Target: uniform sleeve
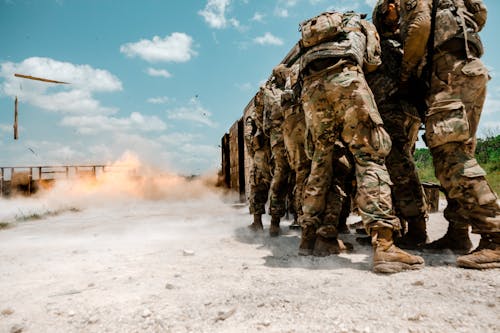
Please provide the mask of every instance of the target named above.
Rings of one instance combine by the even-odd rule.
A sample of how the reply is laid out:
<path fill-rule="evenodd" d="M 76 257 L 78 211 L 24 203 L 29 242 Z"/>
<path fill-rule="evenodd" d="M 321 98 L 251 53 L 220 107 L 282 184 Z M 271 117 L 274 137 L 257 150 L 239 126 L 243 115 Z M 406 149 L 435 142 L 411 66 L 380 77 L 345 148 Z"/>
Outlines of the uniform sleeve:
<path fill-rule="evenodd" d="M 424 60 L 431 28 L 431 15 L 430 0 L 402 0 L 401 5 L 405 10 L 402 11 L 403 15 L 402 20 L 405 26 L 405 35 L 403 36 L 404 44 L 404 52 L 401 71 L 401 81 L 407 81 L 411 74 L 415 73 L 418 67 Z"/>

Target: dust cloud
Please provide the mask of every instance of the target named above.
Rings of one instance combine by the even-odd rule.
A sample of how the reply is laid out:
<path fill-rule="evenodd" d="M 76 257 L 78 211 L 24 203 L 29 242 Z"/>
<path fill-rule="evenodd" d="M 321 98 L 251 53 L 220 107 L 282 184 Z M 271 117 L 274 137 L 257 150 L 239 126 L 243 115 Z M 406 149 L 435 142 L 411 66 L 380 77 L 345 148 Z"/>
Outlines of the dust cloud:
<path fill-rule="evenodd" d="M 218 209 L 227 210 L 227 202 L 231 202 L 234 198 L 224 194 L 221 189 L 216 188 L 216 172 L 194 177 L 187 177 L 171 172 L 153 168 L 141 162 L 137 156 L 131 153 L 125 153 L 121 158 L 106 167 L 107 172 L 97 172 L 95 176 L 87 174 L 83 176 L 66 179 L 56 179 L 53 185 L 47 188 L 41 188 L 39 192 L 29 197 L 16 196 L 12 198 L 0 201 L 0 222 L 6 223 L 44 218 L 66 212 L 77 212 L 89 209 L 107 209 L 111 211 L 133 206 L 139 209 L 141 203 L 146 207 L 163 205 L 165 208 L 182 206 L 182 210 L 196 215 L 197 211 L 204 212 L 208 207 L 212 212 Z"/>

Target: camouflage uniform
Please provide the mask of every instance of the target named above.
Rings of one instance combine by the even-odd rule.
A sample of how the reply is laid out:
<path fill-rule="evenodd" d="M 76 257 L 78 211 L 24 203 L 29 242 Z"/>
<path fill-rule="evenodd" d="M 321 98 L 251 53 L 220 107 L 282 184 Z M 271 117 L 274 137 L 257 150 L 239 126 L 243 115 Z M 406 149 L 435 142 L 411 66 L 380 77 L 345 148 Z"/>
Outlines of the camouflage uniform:
<path fill-rule="evenodd" d="M 368 229 L 380 227 L 400 228 L 399 219 L 392 214 L 391 190 L 389 186 L 391 182 L 383 161 L 390 149 L 391 144 L 389 136 L 385 131 L 372 94 L 365 80 L 362 68 L 363 60 L 357 61 L 350 54 L 341 53 L 336 57 L 332 56 L 333 64 L 315 71 L 307 62 L 307 52 L 302 59 L 305 68 L 302 91 L 302 103 L 305 114 L 307 129 L 307 141 L 313 153 L 311 171 L 306 184 L 304 200 L 302 223 L 316 225 L 322 222 L 326 201 L 326 196 L 333 174 L 333 161 L 335 142 L 340 138 L 347 144 L 354 157 L 356 169 L 356 177 L 358 186 L 357 199 L 364 223 Z M 362 49 L 362 58 L 366 48 L 366 38 L 362 32 L 348 32 L 351 43 L 359 43 L 351 49 Z M 352 13 L 349 24 L 359 28 L 360 16 Z M 314 48 L 308 52 L 315 52 Z"/>
<path fill-rule="evenodd" d="M 405 85 L 411 76 L 422 77 L 421 70 L 425 60 L 426 50 L 433 56 L 428 95 L 426 99 L 428 107 L 425 118 L 426 131 L 425 136 L 433 158 L 436 175 L 446 193 L 448 204 L 444 214 L 451 224 L 467 221 L 472 227 L 472 232 L 481 234 L 481 242 L 477 252 L 457 259 L 459 265 L 471 268 L 483 268 L 500 267 L 500 205 L 497 197 L 485 178 L 485 172 L 479 165 L 474 156 L 476 144 L 476 133 L 486 93 L 486 85 L 489 78 L 488 72 L 479 58 L 482 53 L 482 44 L 476 32 L 480 31 L 486 20 L 486 10 L 481 0 L 439 0 L 437 8 L 431 48 L 427 50 L 427 42 L 431 33 L 432 0 L 401 0 L 401 31 L 404 42 L 404 54 L 401 75 L 402 84 Z"/>
<path fill-rule="evenodd" d="M 297 64 L 289 68 L 287 82 L 285 88 L 285 92 L 281 100 L 283 115 L 283 137 L 289 164 L 293 171 L 295 176 L 293 193 L 294 205 L 294 210 L 297 216 L 302 216 L 302 211 L 303 191 L 305 183 L 310 171 L 310 161 L 306 154 L 305 147 L 305 137 L 306 127 L 303 109 L 298 100 L 300 92 L 297 91 L 298 85 L 298 77 L 299 65 Z"/>
<path fill-rule="evenodd" d="M 283 90 L 273 84 L 265 86 L 265 99 L 264 103 L 265 107 L 265 129 L 269 136 L 271 148 L 271 156 L 273 161 L 272 178 L 270 189 L 270 204 L 269 211 L 270 215 L 276 218 L 280 218 L 285 215 L 286 205 L 286 200 L 289 186 L 288 181 L 290 174 L 290 167 L 287 158 L 282 128 L 283 116 L 281 105 L 281 97 Z"/>
<path fill-rule="evenodd" d="M 263 124 L 263 111 L 262 92 L 259 91 L 254 98 L 254 105 L 251 105 L 245 117 L 245 125 L 244 136 L 247 149 L 253 161 L 250 172 L 250 186 L 249 209 L 251 214 L 256 214 L 260 215 L 265 214 L 265 205 L 268 199 L 268 194 L 271 180 L 270 165 L 270 150 L 269 139 L 264 135 Z"/>
<path fill-rule="evenodd" d="M 385 12 L 383 6 L 387 4 L 388 0 L 378 1 L 373 14 L 373 21 L 381 37 L 381 48 L 382 64 L 377 70 L 366 75 L 366 79 L 373 93 L 380 114 L 384 123 L 384 127 L 391 137 L 392 147 L 390 152 L 386 159 L 386 164 L 391 180 L 395 184 L 391 187 L 393 202 L 397 216 L 408 222 L 409 234 L 417 244 L 426 241 L 425 222 L 427 218 L 427 208 L 424 192 L 416 168 L 413 157 L 413 149 L 418 137 L 418 132 L 421 122 L 417 109 L 407 101 L 399 99 L 398 90 L 401 63 L 403 54 L 402 45 L 399 39 L 399 30 L 393 31 L 384 24 L 383 19 Z"/>
<path fill-rule="evenodd" d="M 390 137 L 384 129 L 382 120 L 377 110 L 373 95 L 365 80 L 362 67 L 373 70 L 380 64 L 378 36 L 373 25 L 361 19 L 360 15 L 351 12 L 342 14 L 342 33 L 333 39 L 329 38 L 307 49 L 301 59 L 303 76 L 302 103 L 305 113 L 307 129 L 306 139 L 313 149 L 311 171 L 306 184 L 301 222 L 306 230 L 309 225 L 319 225 L 324 218 L 323 214 L 327 203 L 327 196 L 333 173 L 333 159 L 335 151 L 335 142 L 340 139 L 345 143 L 354 157 L 357 186 L 356 201 L 366 229 L 370 232 L 374 246 L 374 271 L 388 273 L 402 270 L 419 268 L 423 262 L 422 258 L 410 255 L 396 248 L 392 242 L 392 231 L 400 229 L 399 219 L 393 214 L 390 185 L 391 181 L 383 160 L 391 148 Z M 335 238 L 335 230 L 328 230 L 323 234 L 321 228 L 317 232 L 319 240 Z M 304 25 L 302 25 L 302 42 L 305 35 Z M 311 24 L 321 21 L 315 18 Z"/>

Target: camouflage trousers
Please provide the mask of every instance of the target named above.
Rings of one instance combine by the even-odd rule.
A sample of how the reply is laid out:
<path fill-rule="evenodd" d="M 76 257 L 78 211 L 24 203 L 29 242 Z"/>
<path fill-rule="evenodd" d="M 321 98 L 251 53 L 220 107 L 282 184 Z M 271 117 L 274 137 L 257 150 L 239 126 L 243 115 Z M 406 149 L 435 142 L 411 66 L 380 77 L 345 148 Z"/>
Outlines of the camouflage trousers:
<path fill-rule="evenodd" d="M 432 154 L 436 175 L 445 191 L 449 203 L 444 213 L 449 222 L 457 225 L 470 224 L 474 233 L 500 232 L 500 206 L 497 195 L 491 188 L 485 178 L 486 173 L 479 165 L 475 158 L 476 134 L 480 117 L 486 94 L 486 85 L 489 79 L 488 71 L 478 58 L 467 61 L 464 56 L 447 53 L 435 58 L 432 78 L 430 95 L 427 101 L 430 106 L 426 114 L 426 140 Z"/>
<path fill-rule="evenodd" d="M 289 191 L 289 180 L 291 169 L 287 158 L 282 129 L 279 127 L 273 127 L 270 129 L 271 143 L 271 154 L 274 167 L 272 170 L 272 178 L 270 186 L 270 197 L 269 214 L 273 216 L 277 216 L 281 217 L 285 215 L 286 211 L 286 201 Z"/>
<path fill-rule="evenodd" d="M 335 142 L 340 138 L 346 144 L 354 160 L 357 185 L 356 201 L 365 226 L 369 230 L 384 227 L 400 230 L 399 220 L 393 213 L 390 187 L 391 183 L 384 161 L 385 156 L 389 153 L 391 145 L 390 137 L 385 131 L 372 94 L 366 82 L 360 67 L 355 65 L 334 66 L 305 77 L 302 90 L 302 100 L 307 129 L 306 140 L 312 152 L 311 171 L 306 184 L 304 194 L 303 215 L 300 221 L 303 225 L 319 225 L 323 222 L 325 207 L 331 199 L 327 197 L 334 172 L 333 163 Z"/>
<path fill-rule="evenodd" d="M 300 106 L 298 105 L 285 111 L 284 121 L 282 126 L 284 142 L 289 164 L 294 173 L 295 178 L 293 192 L 293 203 L 295 212 L 298 216 L 302 216 L 302 209 L 304 185 L 310 171 L 310 161 L 307 156 L 305 150 L 305 137 L 306 127 L 304 113 Z"/>
<path fill-rule="evenodd" d="M 418 138 L 418 133 L 421 122 L 418 112 L 415 107 L 406 102 L 394 98 L 377 107 L 384 122 L 384 127 L 391 137 L 392 147 L 385 161 L 393 185 L 391 188 L 394 208 L 397 216 L 406 220 L 415 219 L 427 220 L 427 206 L 425 196 L 417 171 L 413 156 L 413 152 L 414 146 Z"/>
<path fill-rule="evenodd" d="M 256 150 L 253 157 L 253 163 L 250 172 L 250 184 L 249 207 L 250 214 L 265 214 L 265 206 L 267 202 L 271 180 L 270 155 L 270 149 L 268 144 L 262 148 Z"/>

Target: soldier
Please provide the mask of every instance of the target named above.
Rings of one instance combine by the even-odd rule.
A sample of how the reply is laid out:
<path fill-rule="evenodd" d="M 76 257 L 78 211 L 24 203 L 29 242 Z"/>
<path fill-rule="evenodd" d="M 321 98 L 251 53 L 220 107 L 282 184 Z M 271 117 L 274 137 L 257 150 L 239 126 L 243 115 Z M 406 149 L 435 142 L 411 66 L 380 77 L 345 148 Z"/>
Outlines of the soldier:
<path fill-rule="evenodd" d="M 444 189 L 448 203 L 444 213 L 452 228 L 455 224 L 472 225 L 472 232 L 482 235 L 479 245 L 472 253 L 457 258 L 458 266 L 476 269 L 500 268 L 500 205 L 497 197 L 485 178 L 485 172 L 479 165 L 474 156 L 476 145 L 476 133 L 480 116 L 486 93 L 486 86 L 489 79 L 488 71 L 479 58 L 483 52 L 482 44 L 478 34 L 486 22 L 487 12 L 482 0 L 401 0 L 401 36 L 404 43 L 404 52 L 401 73 L 401 85 L 408 90 L 413 77 L 419 78 L 429 86 L 425 101 L 428 107 L 425 116 L 425 138 L 433 158 L 436 175 Z M 440 245 L 453 241 L 454 237 L 449 231 Z M 426 70 L 422 71 L 423 64 L 427 64 Z"/>
<path fill-rule="evenodd" d="M 284 142 L 289 164 L 293 171 L 295 178 L 293 192 L 293 200 L 294 212 L 298 219 L 302 214 L 302 202 L 304 185 L 310 170 L 310 161 L 307 156 L 305 150 L 305 132 L 306 128 L 304 114 L 303 110 L 299 101 L 300 97 L 300 87 L 298 83 L 299 69 L 299 63 L 295 63 L 291 68 L 286 68 L 280 67 L 286 77 L 285 89 L 281 99 L 281 103 L 283 115 L 283 126 L 282 124 Z M 293 228 L 296 226 L 300 229 L 300 225 L 295 220 L 290 227 Z"/>
<path fill-rule="evenodd" d="M 413 158 L 413 149 L 418 137 L 418 132 L 421 122 L 417 108 L 408 101 L 401 100 L 398 91 L 401 61 L 403 52 L 399 34 L 398 20 L 399 16 L 399 0 L 379 0 L 374 9 L 372 19 L 381 37 L 381 50 L 382 64 L 377 70 L 366 75 L 366 80 L 372 91 L 381 117 L 384 123 L 384 127 L 391 137 L 392 147 L 386 159 L 386 165 L 393 184 L 391 188 L 393 201 L 397 216 L 406 221 L 408 230 L 406 234 L 395 242 L 402 248 L 414 248 L 426 242 L 427 237 L 426 230 L 427 210 L 425 197 Z"/>
<path fill-rule="evenodd" d="M 305 183 L 310 172 L 311 161 L 313 152 L 311 146 L 306 151 L 305 142 L 306 126 L 304 112 L 300 103 L 300 85 L 298 81 L 300 64 L 297 63 L 287 70 L 287 81 L 282 99 L 282 104 L 284 115 L 283 129 L 285 145 L 289 159 L 289 163 L 295 171 L 296 177 L 296 184 L 294 192 L 296 210 L 300 218 L 302 214 L 303 192 Z M 350 212 L 351 204 L 350 196 L 352 191 L 352 180 L 354 176 L 353 164 L 348 150 L 341 141 L 337 140 L 335 144 L 333 163 L 334 174 L 328 192 L 325 209 L 321 223 L 322 229 L 335 228 L 341 233 L 348 233 L 346 222 Z M 310 246 L 299 249 L 299 255 L 327 256 L 331 254 L 331 248 L 328 244 L 320 242 L 315 247 L 316 239 L 311 239 Z M 344 247 L 351 247 L 347 242 Z"/>
<path fill-rule="evenodd" d="M 264 89 L 264 129 L 269 138 L 271 149 L 271 157 L 273 162 L 272 177 L 270 188 L 270 197 L 269 212 L 271 216 L 271 225 L 269 231 L 271 237 L 275 237 L 279 235 L 280 231 L 280 219 L 285 215 L 286 209 L 286 199 L 288 194 L 289 182 L 289 178 L 291 170 L 287 158 L 284 142 L 282 126 L 283 120 L 283 116 L 281 104 L 281 97 L 284 87 L 286 78 L 280 66 L 277 66 L 273 71 L 273 76 L 272 81 L 268 81 Z"/>
<path fill-rule="evenodd" d="M 313 148 L 311 171 L 305 187 L 303 214 L 300 219 L 303 229 L 300 248 L 308 249 L 314 238 L 316 243 L 329 246 L 331 253 L 339 252 L 342 248 L 338 241 L 338 232 L 333 228 L 317 228 L 321 223 L 327 200 L 328 189 L 333 173 L 334 143 L 340 139 L 346 144 L 354 158 L 357 184 L 357 203 L 366 229 L 371 236 L 374 250 L 373 261 L 373 271 L 383 273 L 392 273 L 404 270 L 421 268 L 425 261 L 420 257 L 411 255 L 396 247 L 393 242 L 393 232 L 400 229 L 399 219 L 393 215 L 390 186 L 391 182 L 384 161 L 391 148 L 390 136 L 385 131 L 372 94 L 365 80 L 362 67 L 372 71 L 380 64 L 378 36 L 374 26 L 361 18 L 359 14 L 352 12 L 342 13 L 326 12 L 301 24 L 303 54 L 301 58 L 301 72 L 303 76 L 302 99 L 307 128 L 306 138 Z"/>
<path fill-rule="evenodd" d="M 268 199 L 268 194 L 271 180 L 270 167 L 270 150 L 269 139 L 264 135 L 263 124 L 263 88 L 254 97 L 253 102 L 245 116 L 245 125 L 244 136 L 247 149 L 253 161 L 250 173 L 250 189 L 249 206 L 250 214 L 253 214 L 253 223 L 248 226 L 253 231 L 263 231 L 262 214 L 265 214 L 265 205 Z"/>

